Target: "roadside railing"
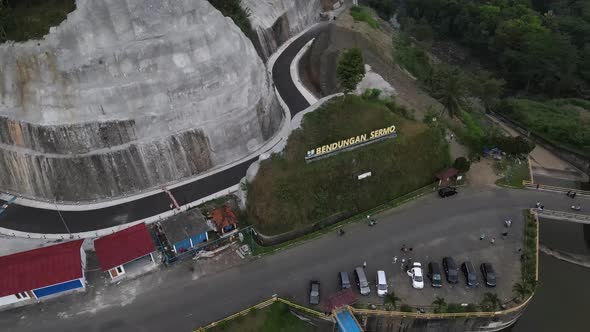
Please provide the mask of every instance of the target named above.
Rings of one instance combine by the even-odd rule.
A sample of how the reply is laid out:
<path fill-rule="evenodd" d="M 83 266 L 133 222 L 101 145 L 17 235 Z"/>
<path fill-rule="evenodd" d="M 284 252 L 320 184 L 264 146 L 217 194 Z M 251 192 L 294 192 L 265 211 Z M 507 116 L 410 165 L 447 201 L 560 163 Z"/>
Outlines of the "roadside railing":
<path fill-rule="evenodd" d="M 563 193 L 574 192 L 576 193 L 576 195 L 586 196 L 590 197 L 590 191 L 576 189 L 545 185 L 526 180 L 523 181 L 523 186 L 527 188 L 528 189 L 533 189 L 547 191 Z"/>
<path fill-rule="evenodd" d="M 544 209 L 541 211 L 536 211 L 537 215 L 544 218 L 560 220 L 565 220 L 575 222 L 590 224 L 590 215 L 576 214 L 567 212 L 551 210 Z"/>

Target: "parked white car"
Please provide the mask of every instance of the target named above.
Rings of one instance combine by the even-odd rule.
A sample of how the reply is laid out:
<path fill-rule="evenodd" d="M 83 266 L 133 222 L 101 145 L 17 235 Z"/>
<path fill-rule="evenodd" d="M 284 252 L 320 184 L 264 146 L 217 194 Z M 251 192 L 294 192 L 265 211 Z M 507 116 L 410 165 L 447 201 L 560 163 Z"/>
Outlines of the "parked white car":
<path fill-rule="evenodd" d="M 387 279 L 384 271 L 383 270 L 379 270 L 378 272 L 377 270 L 377 278 L 376 282 L 377 286 L 377 294 L 382 297 L 388 294 L 388 290 Z"/>
<path fill-rule="evenodd" d="M 424 281 L 422 269 L 421 264 L 417 262 L 415 262 L 412 266 L 407 272 L 408 276 L 412 277 L 412 287 L 416 289 L 423 289 L 424 287 Z"/>

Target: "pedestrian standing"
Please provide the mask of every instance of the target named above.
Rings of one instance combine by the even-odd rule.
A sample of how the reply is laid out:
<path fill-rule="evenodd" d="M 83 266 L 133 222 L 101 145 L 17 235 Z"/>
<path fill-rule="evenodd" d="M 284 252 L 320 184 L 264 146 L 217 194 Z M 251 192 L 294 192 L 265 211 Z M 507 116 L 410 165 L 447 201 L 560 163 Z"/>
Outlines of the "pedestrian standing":
<path fill-rule="evenodd" d="M 536 206 L 534 207 L 539 208 L 541 204 L 538 200 L 536 203 Z"/>
<path fill-rule="evenodd" d="M 540 186 L 540 185 L 538 182 L 536 185 L 536 189 L 538 190 Z"/>
<path fill-rule="evenodd" d="M 363 268 L 366 268 L 367 266 L 367 264 L 365 260 L 363 263 Z"/>
<path fill-rule="evenodd" d="M 483 240 L 485 238 L 485 234 L 483 232 L 480 236 L 480 240 Z"/>
<path fill-rule="evenodd" d="M 572 198 L 575 198 L 576 194 L 576 192 L 573 192 L 572 194 Z"/>
<path fill-rule="evenodd" d="M 522 252 L 522 248 L 520 246 L 517 250 L 517 253 L 521 253 Z"/>
<path fill-rule="evenodd" d="M 396 264 L 398 259 L 397 256 L 394 256 L 393 260 L 393 264 Z"/>
<path fill-rule="evenodd" d="M 492 245 L 495 244 L 495 237 L 492 237 L 490 241 L 490 242 Z"/>

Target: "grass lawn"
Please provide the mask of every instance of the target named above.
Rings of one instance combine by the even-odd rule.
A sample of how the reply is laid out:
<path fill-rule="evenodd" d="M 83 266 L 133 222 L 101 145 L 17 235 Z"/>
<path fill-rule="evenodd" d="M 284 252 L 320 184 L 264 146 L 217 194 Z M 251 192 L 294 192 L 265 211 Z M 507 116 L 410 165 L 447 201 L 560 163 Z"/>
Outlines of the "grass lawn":
<path fill-rule="evenodd" d="M 360 6 L 353 6 L 350 10 L 351 15 L 355 21 L 362 22 L 366 22 L 370 26 L 376 30 L 379 26 L 378 21 L 372 16 L 368 8 Z"/>
<path fill-rule="evenodd" d="M 32 0 L 28 1 L 12 0 L 4 1 L 4 8 L 0 8 L 0 43 L 7 40 L 20 41 L 25 41 L 31 39 L 39 39 L 49 32 L 49 28 L 60 24 L 66 17 L 68 13 L 72 12 L 75 8 L 75 0 Z"/>
<path fill-rule="evenodd" d="M 342 98 L 334 100 L 319 110 L 305 116 L 302 128 L 292 133 L 282 154 L 276 154 L 262 163 L 255 179 L 248 186 L 248 210 L 250 220 L 257 230 L 266 234 L 276 234 L 305 227 L 341 215 L 353 215 L 376 207 L 433 182 L 435 173 L 450 164 L 448 146 L 441 133 L 423 124 L 400 117 L 382 102 L 364 99 L 356 96 L 348 96 L 346 101 Z M 308 163 L 304 159 L 306 152 L 310 149 L 392 125 L 396 125 L 398 138 L 389 139 Z M 361 181 L 357 179 L 358 174 L 371 172 L 372 176 Z"/>
<path fill-rule="evenodd" d="M 265 308 L 260 310 L 252 310 L 248 315 L 239 317 L 215 327 L 208 329 L 208 331 L 217 332 L 235 331 L 246 332 L 307 332 L 318 331 L 314 326 L 298 318 L 290 312 L 289 306 L 280 302 L 276 302 Z"/>
<path fill-rule="evenodd" d="M 504 177 L 498 180 L 497 180 L 496 184 L 506 186 L 519 188 L 523 188 L 523 180 L 530 180 L 530 172 L 528 162 L 525 160 L 513 159 L 504 159 L 496 163 L 497 170 L 498 170 L 504 173 Z"/>

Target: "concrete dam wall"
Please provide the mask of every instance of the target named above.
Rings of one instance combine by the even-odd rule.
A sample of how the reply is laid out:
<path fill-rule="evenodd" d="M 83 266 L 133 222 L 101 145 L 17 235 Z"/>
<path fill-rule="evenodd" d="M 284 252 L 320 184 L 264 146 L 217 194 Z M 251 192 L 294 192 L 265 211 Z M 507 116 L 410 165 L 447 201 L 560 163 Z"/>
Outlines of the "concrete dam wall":
<path fill-rule="evenodd" d="M 0 190 L 42 200 L 85 201 L 127 195 L 183 179 L 242 158 L 259 149 L 279 129 L 283 116 L 266 71 L 252 44 L 231 20 L 224 17 L 205 0 L 77 0 L 77 9 L 40 41 L 0 44 Z"/>
<path fill-rule="evenodd" d="M 266 60 L 288 39 L 313 24 L 320 20 L 320 14 L 325 7 L 327 3 L 338 2 L 336 0 L 242 0 L 242 6 L 251 13 L 250 20 L 259 44 L 261 56 Z"/>

